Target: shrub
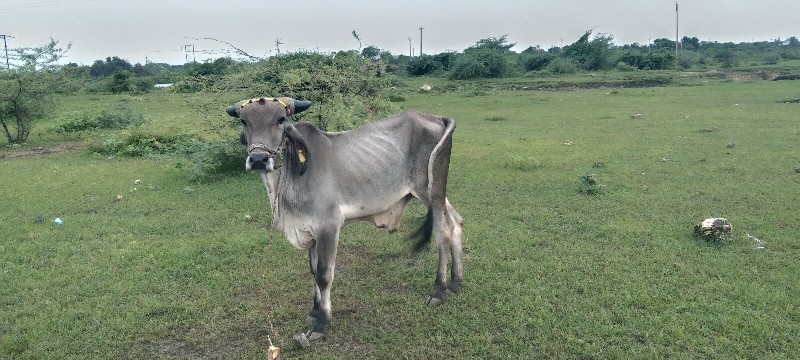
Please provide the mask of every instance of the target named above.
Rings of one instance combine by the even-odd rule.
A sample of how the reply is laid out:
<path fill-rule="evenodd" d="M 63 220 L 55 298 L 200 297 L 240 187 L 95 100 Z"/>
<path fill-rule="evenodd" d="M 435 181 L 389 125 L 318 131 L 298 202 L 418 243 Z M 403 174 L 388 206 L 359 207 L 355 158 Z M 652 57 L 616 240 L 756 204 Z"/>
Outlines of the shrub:
<path fill-rule="evenodd" d="M 224 142 L 204 143 L 195 151 L 190 156 L 191 163 L 193 164 L 190 175 L 189 180 L 194 182 L 207 183 L 217 181 L 231 175 L 240 174 L 244 172 L 244 161 L 246 152 L 244 146 L 237 142 L 228 141 Z"/>
<path fill-rule="evenodd" d="M 579 192 L 584 194 L 591 195 L 598 194 L 601 190 L 604 185 L 598 183 L 597 179 L 595 174 L 585 174 L 578 177 L 580 183 L 579 186 Z"/>
<path fill-rule="evenodd" d="M 114 136 L 107 138 L 101 143 L 90 144 L 89 149 L 93 152 L 110 155 L 129 156 L 152 157 L 161 155 L 178 154 L 184 155 L 194 153 L 201 144 L 200 141 L 187 134 L 156 134 L 138 131 L 130 134 L 123 139 L 120 139 Z"/>
<path fill-rule="evenodd" d="M 390 93 L 386 95 L 386 99 L 391 102 L 403 102 L 407 100 L 407 99 L 404 95 L 396 93 Z"/>
<path fill-rule="evenodd" d="M 73 132 L 104 129 L 120 129 L 139 126 L 144 122 L 144 117 L 142 113 L 131 109 L 127 103 L 123 102 L 109 103 L 105 108 L 97 112 L 90 109 L 79 113 L 76 118 L 66 121 L 57 127 L 55 131 L 62 132 Z"/>
<path fill-rule="evenodd" d="M 637 70 L 637 68 L 631 65 L 629 65 L 622 61 L 619 61 L 615 67 L 616 70 L 619 71 L 628 72 Z"/>
<path fill-rule="evenodd" d="M 525 57 L 523 61 L 523 66 L 526 71 L 539 71 L 543 69 L 552 61 L 554 57 L 547 53 L 538 53 Z"/>
<path fill-rule="evenodd" d="M 506 76 L 509 70 L 508 60 L 505 55 L 499 52 L 490 50 L 477 50 L 467 53 L 459 58 L 453 68 L 450 75 L 451 78 L 461 80 L 465 79 L 488 78 L 494 78 Z"/>
<path fill-rule="evenodd" d="M 409 62 L 407 66 L 407 71 L 409 75 L 418 76 L 428 75 L 433 73 L 444 68 L 442 63 L 432 56 L 428 55 L 424 55 L 418 57 L 412 58 Z"/>
<path fill-rule="evenodd" d="M 561 74 L 571 74 L 575 73 L 579 71 L 579 67 L 573 60 L 561 57 L 557 57 L 550 62 L 545 69 L 547 72 L 558 75 Z"/>

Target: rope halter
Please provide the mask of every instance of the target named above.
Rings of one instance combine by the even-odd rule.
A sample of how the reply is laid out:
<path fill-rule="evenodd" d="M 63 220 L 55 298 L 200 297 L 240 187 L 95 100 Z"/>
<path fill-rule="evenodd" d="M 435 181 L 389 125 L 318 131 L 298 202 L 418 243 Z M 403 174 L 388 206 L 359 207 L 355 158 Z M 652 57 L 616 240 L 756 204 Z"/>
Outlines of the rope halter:
<path fill-rule="evenodd" d="M 248 146 L 247 151 L 248 156 L 255 150 L 261 150 L 267 153 L 269 157 L 278 160 L 273 162 L 273 169 L 277 170 L 282 166 L 283 160 L 283 155 L 282 153 L 285 147 L 287 142 L 285 137 L 283 141 L 276 150 L 271 149 L 264 144 L 259 143 L 255 143 Z"/>

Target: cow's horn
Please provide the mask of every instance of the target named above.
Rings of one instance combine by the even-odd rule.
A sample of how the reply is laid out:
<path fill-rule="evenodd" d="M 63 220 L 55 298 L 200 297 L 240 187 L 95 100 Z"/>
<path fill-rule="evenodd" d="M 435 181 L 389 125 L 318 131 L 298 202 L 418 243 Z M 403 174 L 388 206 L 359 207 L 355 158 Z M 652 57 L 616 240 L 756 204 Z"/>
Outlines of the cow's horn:
<path fill-rule="evenodd" d="M 225 110 L 227 114 L 228 114 L 233 117 L 238 117 L 239 116 L 236 110 L 236 107 L 234 106 L 227 106 Z"/>
<path fill-rule="evenodd" d="M 308 109 L 311 105 L 311 101 L 301 100 L 294 100 L 293 107 L 294 105 L 294 113 L 299 113 Z"/>

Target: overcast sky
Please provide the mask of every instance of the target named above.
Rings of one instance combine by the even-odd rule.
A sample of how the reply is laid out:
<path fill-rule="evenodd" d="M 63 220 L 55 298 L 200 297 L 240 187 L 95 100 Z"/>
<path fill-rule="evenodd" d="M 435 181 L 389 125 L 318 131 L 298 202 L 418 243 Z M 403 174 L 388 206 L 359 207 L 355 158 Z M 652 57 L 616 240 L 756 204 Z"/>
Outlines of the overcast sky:
<path fill-rule="evenodd" d="M 73 43 L 64 60 L 87 65 L 110 56 L 118 56 L 133 63 L 156 62 L 183 64 L 192 48 L 197 61 L 223 56 L 230 47 L 223 43 L 203 38 L 212 38 L 227 42 L 257 57 L 274 55 L 278 38 L 281 52 L 304 50 L 326 52 L 359 48 L 352 34 L 355 29 L 364 46 L 372 45 L 395 54 L 409 54 L 409 44 L 417 55 L 420 50 L 420 27 L 422 27 L 422 50 L 425 54 L 464 50 L 480 39 L 507 34 L 509 42 L 517 44 L 513 50 L 521 51 L 530 46 L 550 47 L 568 45 L 576 40 L 587 30 L 613 36 L 616 44 L 645 43 L 656 38 L 675 38 L 676 26 L 675 0 L 446 0 L 328 0 L 282 1 L 262 0 L 240 1 L 205 0 L 178 1 L 174 0 L 0 0 L 0 35 L 9 35 L 8 46 L 12 48 L 44 45 L 51 37 L 63 45 Z M 679 0 L 679 34 L 706 41 L 733 42 L 761 41 L 800 35 L 800 0 Z"/>

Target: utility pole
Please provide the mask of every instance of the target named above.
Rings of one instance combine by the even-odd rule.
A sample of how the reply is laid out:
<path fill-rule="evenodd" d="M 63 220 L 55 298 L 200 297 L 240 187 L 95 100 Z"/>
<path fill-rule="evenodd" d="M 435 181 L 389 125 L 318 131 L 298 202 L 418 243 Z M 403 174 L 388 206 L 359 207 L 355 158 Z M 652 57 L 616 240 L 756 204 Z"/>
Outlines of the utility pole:
<path fill-rule="evenodd" d="M 413 56 L 412 49 L 412 38 L 410 37 L 408 38 L 409 44 L 409 56 L 411 57 Z"/>
<path fill-rule="evenodd" d="M 281 39 L 276 38 L 275 41 L 276 48 L 277 54 L 277 56 L 280 56 L 280 50 L 279 46 L 282 44 L 284 44 L 279 40 Z"/>
<path fill-rule="evenodd" d="M 679 16 L 678 9 L 678 2 L 676 1 L 676 34 L 675 55 L 675 67 L 677 71 L 678 65 L 678 61 L 679 41 L 679 19 L 678 14 Z"/>
<path fill-rule="evenodd" d="M 195 53 L 195 46 L 190 44 L 191 45 L 184 45 L 185 59 L 186 63 L 190 62 L 189 61 L 190 55 L 190 50 L 188 49 L 191 49 L 191 56 L 192 62 L 196 62 Z"/>
<path fill-rule="evenodd" d="M 424 28 L 425 27 L 421 27 L 419 28 L 420 32 L 420 50 L 419 55 L 421 56 L 423 55 L 422 46 L 422 32 Z"/>
<path fill-rule="evenodd" d="M 7 42 L 6 38 L 11 36 L 9 35 L 0 35 L 2 38 L 4 42 L 4 52 L 6 60 L 7 69 L 10 69 L 9 59 L 8 52 Z"/>

